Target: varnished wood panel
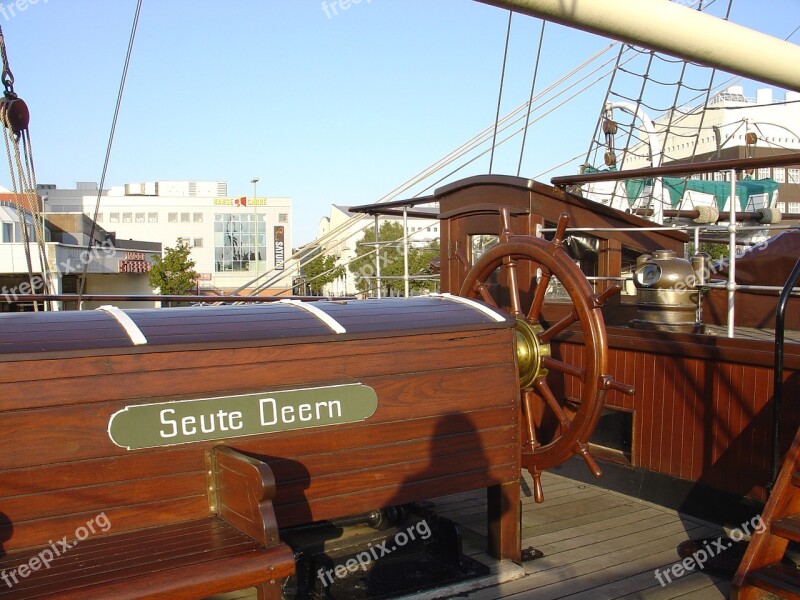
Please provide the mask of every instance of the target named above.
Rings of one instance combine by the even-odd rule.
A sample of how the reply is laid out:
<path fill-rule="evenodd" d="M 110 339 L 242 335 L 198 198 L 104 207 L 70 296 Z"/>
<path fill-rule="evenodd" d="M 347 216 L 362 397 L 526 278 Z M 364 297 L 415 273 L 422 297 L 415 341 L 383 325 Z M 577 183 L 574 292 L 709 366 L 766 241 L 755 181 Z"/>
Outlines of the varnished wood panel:
<path fill-rule="evenodd" d="M 670 341 L 673 336 L 650 333 L 649 338 L 641 334 L 612 329 L 609 338 L 609 368 L 613 378 L 635 386 L 636 392 L 632 398 L 612 391 L 608 394 L 606 406 L 633 411 L 632 465 L 762 500 L 769 473 L 773 420 L 773 371 L 765 357 L 770 351 L 770 343 L 736 340 L 715 340 L 705 347 L 698 344 L 681 345 Z M 790 446 L 792 434 L 800 424 L 800 408 L 791 400 L 800 396 L 800 371 L 788 367 L 784 376 L 784 406 L 782 420 L 781 448 L 785 451 Z M 580 346 L 562 339 L 556 350 L 569 362 L 580 363 Z M 573 382 L 565 387 L 569 396 L 579 393 L 579 384 Z M 789 356 L 796 357 L 797 347 L 787 348 Z"/>
<path fill-rule="evenodd" d="M 0 454 L 7 469 L 50 464 L 64 458 L 66 447 L 71 460 L 77 460 L 127 455 L 131 452 L 112 444 L 107 433 L 107 425 L 111 415 L 129 405 L 138 403 L 119 400 L 112 402 L 60 406 L 20 412 L 0 412 L 0 431 L 7 434 L 0 437 Z M 497 390 L 504 390 L 508 400 L 499 406 L 513 418 L 509 407 L 518 393 L 509 386 L 509 379 L 513 384 L 514 373 L 512 369 L 483 367 L 442 372 L 432 372 L 421 375 L 408 374 L 394 377 L 362 378 L 360 382 L 372 387 L 377 392 L 379 405 L 369 424 L 415 419 L 424 417 L 454 415 L 468 411 L 486 409 L 498 405 Z M 293 436 L 295 431 L 268 436 L 272 440 Z M 325 428 L 319 428 L 316 433 L 323 438 L 329 436 Z M 27 448 L 26 452 L 15 451 L 21 444 Z M 230 438 L 238 441 L 244 438 Z"/>
<path fill-rule="evenodd" d="M 199 351 L 106 357 L 99 366 L 96 359 L 78 359 L 78 376 L 69 370 L 70 360 L 61 378 L 36 377 L 39 372 L 46 373 L 51 362 L 14 368 L 9 365 L 6 371 L 14 380 L 0 385 L 3 410 L 90 403 L 137 398 L 179 398 L 204 393 L 213 394 L 237 390 L 311 385 L 320 381 L 320 373 L 325 374 L 326 385 L 349 382 L 358 377 L 386 376 L 454 369 L 487 364 L 503 364 L 513 369 L 513 357 L 506 333 L 499 331 L 461 338 L 449 336 L 414 337 L 395 339 L 394 344 L 368 345 L 366 352 L 359 342 L 331 342 L 320 346 L 328 349 L 320 356 L 316 356 L 316 345 L 283 346 L 277 353 L 265 353 L 262 348 L 236 351 Z M 92 367 L 100 367 L 95 373 L 85 372 Z"/>
<path fill-rule="evenodd" d="M 518 436 L 518 386 L 511 328 L 503 325 L 420 334 L 414 331 L 335 341 L 224 348 L 185 345 L 172 352 L 163 347 L 98 356 L 94 351 L 0 363 L 0 514 L 0 533 L 5 551 L 42 544 L 72 533 L 101 511 L 110 519 L 114 533 L 203 518 L 209 513 L 205 451 L 217 442 L 203 442 L 163 448 L 128 451 L 113 444 L 106 433 L 110 415 L 128 405 L 357 382 L 373 387 L 378 397 L 378 411 L 365 422 L 224 440 L 225 444 L 268 461 L 275 469 L 278 494 L 275 504 L 280 526 L 339 516 L 462 489 L 474 489 L 516 480 L 519 475 Z M 343 319 L 357 320 L 352 306 L 339 309 Z M 368 309 L 378 314 L 380 307 L 370 304 Z"/>

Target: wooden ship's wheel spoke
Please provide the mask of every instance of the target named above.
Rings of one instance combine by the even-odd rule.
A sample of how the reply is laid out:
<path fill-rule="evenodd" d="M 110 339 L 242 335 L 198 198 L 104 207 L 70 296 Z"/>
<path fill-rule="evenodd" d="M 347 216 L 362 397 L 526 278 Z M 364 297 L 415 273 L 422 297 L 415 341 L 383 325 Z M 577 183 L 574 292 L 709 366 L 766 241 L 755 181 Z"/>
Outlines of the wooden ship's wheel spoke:
<path fill-rule="evenodd" d="M 572 421 L 567 415 L 559 402 L 548 385 L 545 377 L 539 377 L 534 384 L 539 392 L 545 400 L 548 406 L 552 411 L 558 420 L 559 427 L 563 430 L 567 429 L 571 425 Z"/>
<path fill-rule="evenodd" d="M 541 341 L 546 344 L 550 342 L 554 336 L 563 331 L 579 320 L 579 318 L 575 311 L 573 310 L 566 316 L 543 332 L 540 337 Z"/>
<path fill-rule="evenodd" d="M 570 365 L 559 360 L 548 357 L 543 357 L 542 363 L 546 368 L 561 372 L 562 373 L 576 377 L 581 381 L 584 381 L 585 372 L 584 369 Z"/>
<path fill-rule="evenodd" d="M 549 270 L 541 269 L 542 273 L 538 283 L 536 289 L 527 318 L 531 321 L 538 322 L 540 319 L 546 293 L 552 274 Z"/>
<path fill-rule="evenodd" d="M 510 307 L 512 316 L 516 316 L 521 314 L 521 305 L 519 287 L 517 279 L 517 263 L 510 256 L 503 256 L 503 263 L 506 270 L 509 294 L 511 305 Z"/>
<path fill-rule="evenodd" d="M 455 254 L 467 271 L 460 292 L 462 296 L 481 299 L 492 307 L 504 310 L 515 319 L 516 356 L 521 390 L 521 409 L 523 433 L 521 463 L 533 476 L 534 497 L 537 502 L 543 501 L 541 474 L 545 468 L 559 465 L 575 455 L 583 457 L 592 473 L 599 477 L 600 469 L 589 453 L 588 440 L 600 417 L 607 391 L 611 389 L 633 394 L 632 387 L 614 382 L 607 373 L 607 346 L 601 306 L 612 295 L 619 292 L 619 287 L 613 287 L 596 296 L 585 276 L 565 251 L 562 243 L 569 220 L 568 214 L 561 214 L 553 240 L 549 241 L 529 236 L 516 236 L 511 232 L 509 208 L 503 207 L 501 211 L 502 227 L 498 244 L 486 250 L 474 264 L 460 250 Z M 553 356 L 552 342 L 557 336 L 577 324 L 585 342 L 583 358 L 571 359 Z M 549 325 L 543 317 L 547 292 L 557 282 L 565 291 L 571 304 L 569 311 Z M 575 385 L 568 386 L 565 377 L 578 379 Z M 567 388 L 578 397 L 567 397 Z M 583 364 L 572 364 L 579 359 Z"/>
<path fill-rule="evenodd" d="M 530 388 L 523 390 L 522 400 L 525 419 L 527 438 L 522 447 L 532 451 L 541 445 L 538 441 L 536 434 L 536 427 L 540 426 L 543 414 L 543 403 L 540 396 L 536 395 Z"/>

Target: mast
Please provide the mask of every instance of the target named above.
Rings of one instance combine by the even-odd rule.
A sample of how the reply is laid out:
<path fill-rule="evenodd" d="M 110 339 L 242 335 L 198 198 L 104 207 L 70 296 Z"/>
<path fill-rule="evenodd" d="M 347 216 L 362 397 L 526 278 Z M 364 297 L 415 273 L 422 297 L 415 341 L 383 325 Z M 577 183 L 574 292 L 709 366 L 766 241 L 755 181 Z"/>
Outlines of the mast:
<path fill-rule="evenodd" d="M 800 92 L 800 46 L 666 0 L 477 0 L 483 3 L 525 14 L 604 36 L 639 45 L 683 59 L 718 68 L 728 72 Z"/>

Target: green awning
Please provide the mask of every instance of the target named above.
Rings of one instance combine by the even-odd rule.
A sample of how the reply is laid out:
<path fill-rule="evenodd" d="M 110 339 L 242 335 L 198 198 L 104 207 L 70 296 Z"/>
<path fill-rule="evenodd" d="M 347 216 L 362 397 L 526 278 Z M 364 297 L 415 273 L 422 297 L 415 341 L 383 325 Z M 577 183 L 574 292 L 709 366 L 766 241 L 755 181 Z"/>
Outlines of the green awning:
<path fill-rule="evenodd" d="M 717 206 L 720 211 L 724 210 L 727 199 L 730 194 L 730 182 L 722 181 L 712 181 L 665 177 L 661 180 L 669 195 L 672 208 L 677 207 L 681 199 L 687 190 L 696 191 L 710 194 L 715 197 Z M 750 195 L 768 194 L 770 205 L 773 200 L 774 192 L 779 188 L 779 183 L 772 179 L 764 179 L 758 180 L 746 179 L 736 183 L 736 194 L 742 211 L 746 210 Z M 645 185 L 652 185 L 652 180 L 638 179 L 625 180 L 626 193 L 630 205 L 642 194 Z"/>

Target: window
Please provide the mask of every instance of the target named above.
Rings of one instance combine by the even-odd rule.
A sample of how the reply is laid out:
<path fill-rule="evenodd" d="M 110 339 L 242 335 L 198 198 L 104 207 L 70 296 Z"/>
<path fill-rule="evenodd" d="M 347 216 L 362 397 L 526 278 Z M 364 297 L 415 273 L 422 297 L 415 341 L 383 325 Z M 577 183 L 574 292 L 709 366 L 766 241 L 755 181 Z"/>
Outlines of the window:
<path fill-rule="evenodd" d="M 800 184 L 800 169 L 794 168 L 788 168 L 788 180 L 790 184 Z"/>
<path fill-rule="evenodd" d="M 190 222 L 190 213 L 186 212 L 185 213 L 181 213 L 180 217 L 182 217 L 180 219 L 182 223 L 186 223 Z"/>
<path fill-rule="evenodd" d="M 131 223 L 132 221 L 132 213 L 128 212 L 126 212 L 122 214 L 122 222 L 125 223 Z"/>
<path fill-rule="evenodd" d="M 495 245 L 499 242 L 499 237 L 496 235 L 471 235 L 469 245 L 470 254 L 469 258 L 474 263 L 487 250 Z"/>
<path fill-rule="evenodd" d="M 109 214 L 109 222 L 114 223 L 118 223 L 119 221 L 119 213 L 113 212 Z"/>
<path fill-rule="evenodd" d="M 193 247 L 198 248 L 202 248 L 203 246 L 203 238 L 194 238 L 193 243 Z"/>
<path fill-rule="evenodd" d="M 151 223 L 157 223 L 158 221 L 158 213 L 156 212 L 152 212 L 148 213 L 148 222 Z"/>
<path fill-rule="evenodd" d="M 169 212 L 171 213 L 168 213 L 168 222 L 171 223 L 177 223 L 178 221 L 178 217 L 177 213 L 173 212 Z"/>
<path fill-rule="evenodd" d="M 785 182 L 785 168 L 773 168 L 773 178 L 776 182 L 781 183 Z"/>
<path fill-rule="evenodd" d="M 287 223 L 288 221 L 288 213 L 279 213 L 278 218 L 278 222 L 281 223 Z"/>
<path fill-rule="evenodd" d="M 203 213 L 200 213 L 197 212 L 193 213 L 193 222 L 198 223 L 199 223 L 203 222 Z"/>
<path fill-rule="evenodd" d="M 137 212 L 135 215 L 135 222 L 138 223 L 145 223 L 145 214 L 146 213 L 142 212 L 141 213 Z"/>
<path fill-rule="evenodd" d="M 759 168 L 757 174 L 758 179 L 765 179 L 770 177 L 770 169 L 768 168 Z"/>
<path fill-rule="evenodd" d="M 101 223 L 99 222 L 103 222 L 103 213 L 98 213 L 96 222 Z"/>
<path fill-rule="evenodd" d="M 215 214 L 214 234 L 215 272 L 255 270 L 254 261 L 266 261 L 266 234 L 260 218 L 257 222 L 251 214 L 231 213 L 231 214 Z"/>
<path fill-rule="evenodd" d="M 10 243 L 14 242 L 14 223 L 3 223 L 3 229 L 2 227 L 3 237 L 2 241 L 5 243 Z"/>
<path fill-rule="evenodd" d="M 800 213 L 800 202 L 789 202 L 788 205 L 788 212 L 794 214 Z"/>

